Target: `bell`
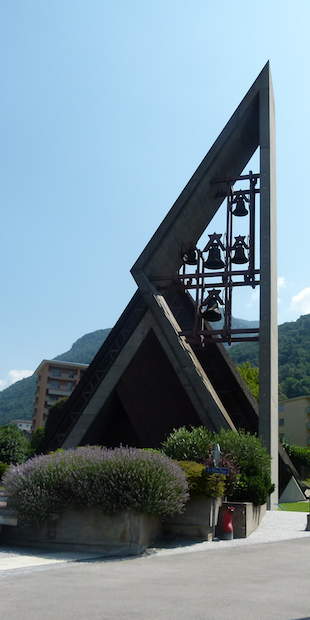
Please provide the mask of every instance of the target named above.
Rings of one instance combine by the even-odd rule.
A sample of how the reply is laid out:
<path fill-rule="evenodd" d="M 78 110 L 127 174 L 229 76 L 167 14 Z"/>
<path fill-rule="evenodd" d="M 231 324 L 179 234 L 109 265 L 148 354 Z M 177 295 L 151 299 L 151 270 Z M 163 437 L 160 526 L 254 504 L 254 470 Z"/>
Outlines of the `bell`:
<path fill-rule="evenodd" d="M 196 265 L 197 263 L 197 254 L 195 249 L 193 248 L 185 252 L 184 253 L 182 259 L 183 257 L 183 262 L 188 265 Z"/>
<path fill-rule="evenodd" d="M 225 265 L 225 264 L 222 260 L 220 254 L 220 250 L 218 246 L 211 246 L 210 250 L 209 251 L 209 255 L 207 259 L 204 263 L 204 267 L 210 269 L 222 269 Z"/>
<path fill-rule="evenodd" d="M 248 211 L 245 206 L 244 200 L 240 194 L 237 199 L 236 206 L 235 210 L 231 213 L 234 215 L 240 217 L 246 216 L 248 213 Z"/>
<path fill-rule="evenodd" d="M 231 259 L 231 262 L 237 264 L 243 264 L 248 262 L 248 258 L 245 256 L 244 247 L 240 245 L 238 246 L 237 246 L 235 250 L 235 254 L 234 258 Z"/>
<path fill-rule="evenodd" d="M 212 322 L 216 322 L 221 320 L 221 314 L 219 310 L 217 301 L 213 298 L 210 298 L 208 302 L 207 303 L 206 310 L 200 314 L 207 321 Z"/>

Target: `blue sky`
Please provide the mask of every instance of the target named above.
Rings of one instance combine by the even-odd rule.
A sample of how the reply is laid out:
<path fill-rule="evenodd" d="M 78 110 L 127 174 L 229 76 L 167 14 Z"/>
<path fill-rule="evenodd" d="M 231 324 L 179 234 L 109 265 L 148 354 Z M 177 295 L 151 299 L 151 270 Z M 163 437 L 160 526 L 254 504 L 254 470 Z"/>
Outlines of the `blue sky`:
<path fill-rule="evenodd" d="M 310 0 L 247 2 L 243 0 L 193 1 L 143 1 L 52 0 L 0 3 L 0 73 L 2 96 L 0 102 L 1 148 L 0 152 L 1 256 L 0 389 L 34 370 L 44 358 L 51 358 L 69 349 L 74 341 L 86 333 L 113 326 L 137 287 L 129 270 L 269 58 L 271 65 L 276 105 L 277 153 L 279 323 L 294 320 L 310 311 L 309 242 L 310 216 L 308 187 L 310 130 L 309 118 Z M 257 319 L 258 301 L 250 299 L 237 305 L 233 314 L 246 319 Z"/>

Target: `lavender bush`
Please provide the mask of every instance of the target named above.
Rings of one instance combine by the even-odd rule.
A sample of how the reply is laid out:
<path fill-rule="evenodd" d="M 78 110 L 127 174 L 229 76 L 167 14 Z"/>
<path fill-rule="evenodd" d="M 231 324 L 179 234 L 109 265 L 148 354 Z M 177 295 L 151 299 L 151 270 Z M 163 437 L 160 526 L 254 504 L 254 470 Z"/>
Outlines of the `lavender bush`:
<path fill-rule="evenodd" d="M 12 466 L 3 476 L 3 485 L 9 497 L 10 504 L 16 511 L 20 523 L 27 525 L 34 523 L 41 523 L 49 519 L 56 519 L 61 511 L 70 506 L 77 509 L 98 506 L 105 514 L 112 514 L 123 509 L 162 515 L 171 514 L 182 511 L 189 497 L 186 476 L 177 464 L 161 454 L 129 448 L 119 448 L 112 450 L 95 446 L 63 451 L 44 456 L 36 456 L 21 465 Z"/>

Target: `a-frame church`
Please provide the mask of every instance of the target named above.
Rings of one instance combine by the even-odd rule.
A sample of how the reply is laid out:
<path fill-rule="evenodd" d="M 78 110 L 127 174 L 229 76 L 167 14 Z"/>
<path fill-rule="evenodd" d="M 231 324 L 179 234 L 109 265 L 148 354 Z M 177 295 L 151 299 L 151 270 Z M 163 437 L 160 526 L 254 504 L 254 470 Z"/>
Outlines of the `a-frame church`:
<path fill-rule="evenodd" d="M 267 63 L 131 270 L 138 287 L 136 292 L 65 405 L 62 419 L 50 437 L 46 438 L 39 448 L 47 452 L 60 447 L 67 448 L 88 444 L 101 444 L 112 448 L 121 444 L 139 447 L 158 447 L 173 429 L 185 425 L 202 425 L 211 430 L 242 428 L 262 436 L 273 463 L 273 482 L 278 483 L 278 414 L 276 274 L 275 165 L 274 108 L 270 69 Z M 261 311 L 259 333 L 260 355 L 260 408 L 230 358 L 220 335 L 212 336 L 212 327 L 208 321 L 194 339 L 183 334 L 194 333 L 197 323 L 197 304 L 178 275 L 184 264 L 184 248 L 193 250 L 225 199 L 230 180 L 239 178 L 256 149 L 260 150 L 260 226 L 259 278 Z M 222 281 L 225 288 L 231 273 L 226 268 Z"/>

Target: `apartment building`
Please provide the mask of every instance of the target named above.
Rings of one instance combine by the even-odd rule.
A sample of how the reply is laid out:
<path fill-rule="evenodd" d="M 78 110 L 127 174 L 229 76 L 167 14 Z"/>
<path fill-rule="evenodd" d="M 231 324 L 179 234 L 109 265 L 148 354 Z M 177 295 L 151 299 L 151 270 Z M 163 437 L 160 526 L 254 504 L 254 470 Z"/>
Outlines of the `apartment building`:
<path fill-rule="evenodd" d="M 291 444 L 302 446 L 310 446 L 310 394 L 309 396 L 305 396 L 279 401 L 279 438 L 284 437 Z"/>
<path fill-rule="evenodd" d="M 49 409 L 56 402 L 60 399 L 65 397 L 69 397 L 80 380 L 88 365 L 70 362 L 66 362 L 53 360 L 43 360 L 34 373 L 38 377 L 36 387 L 33 418 L 32 423 L 32 430 L 34 431 L 41 426 L 45 425 Z"/>

